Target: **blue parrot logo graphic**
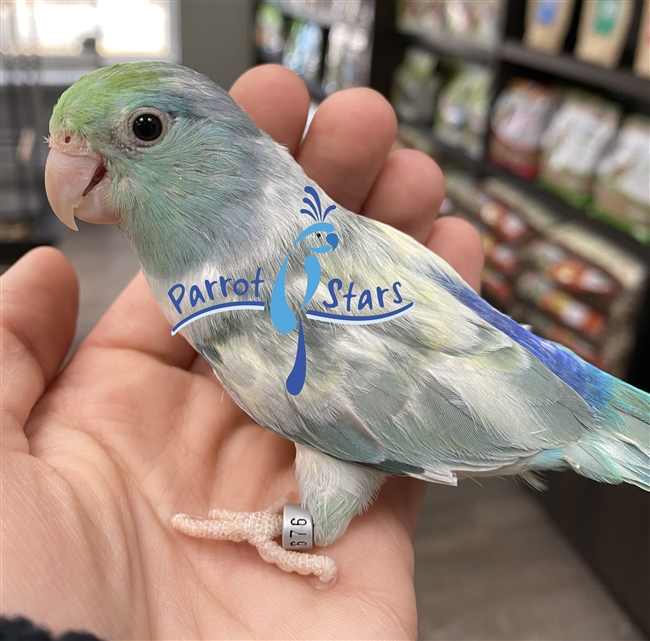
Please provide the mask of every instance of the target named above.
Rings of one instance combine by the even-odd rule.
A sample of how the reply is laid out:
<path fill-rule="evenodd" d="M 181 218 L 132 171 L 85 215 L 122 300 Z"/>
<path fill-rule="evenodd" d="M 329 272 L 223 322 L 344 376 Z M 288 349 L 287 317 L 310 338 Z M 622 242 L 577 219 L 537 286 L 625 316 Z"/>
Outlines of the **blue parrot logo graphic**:
<path fill-rule="evenodd" d="M 311 217 L 315 222 L 305 229 L 292 244 L 294 248 L 300 241 L 313 234 L 320 238 L 321 234 L 325 235 L 325 245 L 314 247 L 308 245 L 308 249 L 314 253 L 306 256 L 303 263 L 307 278 L 307 286 L 300 310 L 303 310 L 313 297 L 320 283 L 321 275 L 321 268 L 318 256 L 335 250 L 339 242 L 334 226 L 325 220 L 328 214 L 337 207 L 331 204 L 323 213 L 320 199 L 315 189 L 307 185 L 303 190 L 312 198 L 304 197 L 303 201 L 309 208 L 300 210 L 300 212 Z M 298 323 L 299 330 L 296 356 L 293 368 L 286 381 L 286 388 L 289 393 L 295 396 L 299 394 L 304 385 L 306 376 L 306 351 L 302 319 L 298 318 L 289 307 L 286 296 L 286 275 L 291 249 L 286 255 L 275 281 L 270 302 L 270 314 L 273 325 L 280 333 L 287 334 L 292 333 Z"/>
<path fill-rule="evenodd" d="M 331 279 L 327 286 L 331 302 L 322 301 L 328 311 L 305 310 L 319 288 L 322 274 L 320 257 L 336 249 L 339 244 L 339 238 L 333 224 L 326 221 L 328 214 L 336 209 L 337 205 L 331 205 L 323 211 L 319 195 L 313 187 L 307 185 L 303 191 L 308 195 L 301 200 L 307 207 L 299 210 L 314 221 L 298 235 L 287 252 L 273 285 L 270 301 L 270 318 L 275 329 L 282 334 L 291 334 L 298 325 L 297 349 L 293 367 L 286 381 L 286 389 L 293 397 L 301 393 L 306 380 L 307 358 L 302 316 L 313 321 L 340 324 L 366 325 L 389 321 L 408 312 L 414 304 L 403 299 L 399 289 L 403 284 L 399 281 L 392 283 L 392 293 L 395 297 L 390 294 L 391 288 L 375 287 L 375 300 L 382 313 L 352 314 L 349 301 L 358 295 L 352 293 L 355 282 L 349 282 L 349 292 L 342 297 L 348 298 L 347 313 L 337 313 L 338 300 L 336 294 L 344 283 L 338 278 Z M 266 303 L 259 299 L 259 285 L 265 282 L 261 277 L 262 267 L 258 266 L 254 279 L 214 276 L 215 280 L 205 279 L 203 283 L 186 284 L 176 283 L 168 291 L 169 299 L 176 310 L 182 317 L 172 328 L 172 336 L 197 320 L 210 315 L 243 310 L 262 311 L 266 310 Z M 300 308 L 296 313 L 290 308 L 287 298 L 287 271 L 293 247 L 312 236 L 314 241 L 308 240 L 306 246 L 310 253 L 305 256 L 302 266 L 306 275 L 306 288 Z M 373 310 L 371 288 L 363 290 L 358 299 L 358 312 L 367 307 Z M 214 292 L 223 294 L 224 299 L 234 295 L 235 300 L 226 300 L 205 306 L 210 301 L 216 300 Z M 386 301 L 385 296 L 390 299 L 388 311 L 384 311 Z M 188 307 L 199 309 L 188 314 Z M 397 308 L 389 309 L 394 304 L 403 304 Z"/>

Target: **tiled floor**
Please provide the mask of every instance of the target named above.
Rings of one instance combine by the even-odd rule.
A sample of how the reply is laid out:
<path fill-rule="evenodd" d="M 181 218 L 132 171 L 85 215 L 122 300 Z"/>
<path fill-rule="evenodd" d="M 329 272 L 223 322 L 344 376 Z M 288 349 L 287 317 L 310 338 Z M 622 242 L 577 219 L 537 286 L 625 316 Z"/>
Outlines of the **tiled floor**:
<path fill-rule="evenodd" d="M 597 640 L 608 641 L 644 638 L 561 534 L 528 490 L 512 480 L 493 478 L 481 480 L 480 485 L 472 480 L 461 481 L 458 488 L 430 485 L 416 536 L 416 578 L 421 640 L 473 640 Z"/>
<path fill-rule="evenodd" d="M 431 485 L 416 536 L 416 582 L 422 640 L 579 640 L 610 641 L 644 638 L 561 535 L 529 493 L 512 481 L 486 479 L 479 484 L 467 479 L 456 488 Z M 137 262 L 128 245 L 113 226 L 100 227 L 80 223 L 80 233 L 65 230 L 59 245 L 72 262 L 81 280 L 81 309 L 75 345 L 81 340 L 137 270 Z"/>

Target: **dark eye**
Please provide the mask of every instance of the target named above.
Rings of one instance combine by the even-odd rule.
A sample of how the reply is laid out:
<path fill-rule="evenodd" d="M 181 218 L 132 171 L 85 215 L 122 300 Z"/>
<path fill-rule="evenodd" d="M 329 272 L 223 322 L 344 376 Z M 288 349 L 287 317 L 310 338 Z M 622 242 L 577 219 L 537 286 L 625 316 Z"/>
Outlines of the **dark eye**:
<path fill-rule="evenodd" d="M 133 122 L 133 132 L 138 139 L 147 142 L 152 142 L 160 138 L 163 132 L 163 125 L 159 117 L 153 114 L 146 113 L 138 116 Z"/>
<path fill-rule="evenodd" d="M 316 233 L 316 237 L 319 238 L 321 237 L 321 233 Z"/>

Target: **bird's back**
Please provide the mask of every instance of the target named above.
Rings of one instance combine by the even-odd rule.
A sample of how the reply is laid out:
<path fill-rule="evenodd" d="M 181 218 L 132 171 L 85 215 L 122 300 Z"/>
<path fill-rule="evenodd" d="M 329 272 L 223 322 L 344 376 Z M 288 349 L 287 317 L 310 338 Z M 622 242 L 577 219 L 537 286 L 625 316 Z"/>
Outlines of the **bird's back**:
<path fill-rule="evenodd" d="M 337 250 L 321 259 L 322 283 L 304 313 L 307 371 L 304 389 L 294 398 L 283 386 L 295 356 L 296 336 L 277 334 L 267 316 L 251 314 L 247 340 L 219 341 L 219 363 L 211 352 L 214 342 L 198 345 L 238 401 L 265 427 L 336 457 L 395 473 L 407 474 L 452 484 L 458 475 L 523 472 L 527 470 L 572 465 L 565 452 L 581 452 L 579 443 L 611 430 L 613 401 L 624 384 L 597 370 L 566 349 L 535 336 L 494 309 L 472 291 L 446 263 L 402 233 L 342 210 L 334 220 L 342 243 Z M 632 391 L 626 396 L 641 418 L 633 418 L 642 427 L 631 432 L 648 431 L 643 393 Z M 300 269 L 287 275 L 297 311 L 301 302 Z M 388 316 L 366 325 L 358 319 Z"/>

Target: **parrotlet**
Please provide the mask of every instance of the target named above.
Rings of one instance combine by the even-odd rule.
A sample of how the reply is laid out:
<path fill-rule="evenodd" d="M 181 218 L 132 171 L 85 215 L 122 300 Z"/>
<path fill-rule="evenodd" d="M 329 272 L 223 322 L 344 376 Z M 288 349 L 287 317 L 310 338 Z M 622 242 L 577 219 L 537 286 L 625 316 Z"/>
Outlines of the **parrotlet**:
<path fill-rule="evenodd" d="M 302 502 L 313 514 L 315 544 L 325 546 L 341 537 L 352 518 L 368 507 L 388 475 L 405 475 L 454 486 L 460 476 L 521 475 L 533 481 L 535 471 L 570 468 L 589 478 L 608 483 L 628 482 L 650 490 L 650 396 L 584 362 L 569 350 L 538 337 L 489 305 L 442 259 L 406 235 L 390 227 L 347 211 L 310 180 L 286 150 L 261 131 L 224 90 L 193 70 L 155 61 L 104 67 L 81 78 L 60 97 L 50 121 L 50 150 L 45 175 L 47 194 L 56 216 L 75 230 L 74 217 L 93 223 L 117 223 L 136 251 L 154 297 L 176 333 L 181 333 L 210 364 L 227 392 L 260 425 L 295 442 L 297 481 Z M 265 559 L 288 571 L 316 574 L 325 584 L 334 581 L 337 567 L 329 557 L 283 550 L 276 541 L 280 517 L 276 506 L 258 513 L 239 513 L 216 509 L 205 519 L 176 514 L 172 525 L 190 535 L 253 542 Z"/>

